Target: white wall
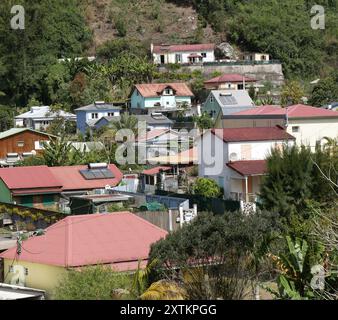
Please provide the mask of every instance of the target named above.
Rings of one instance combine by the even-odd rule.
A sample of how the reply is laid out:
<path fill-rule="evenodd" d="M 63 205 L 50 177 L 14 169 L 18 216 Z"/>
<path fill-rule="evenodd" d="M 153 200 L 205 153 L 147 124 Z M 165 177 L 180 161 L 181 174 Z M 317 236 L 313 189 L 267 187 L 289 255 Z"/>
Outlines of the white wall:
<path fill-rule="evenodd" d="M 281 146 L 287 141 L 282 140 L 278 141 L 270 141 L 238 142 L 224 143 L 223 140 L 214 135 L 209 130 L 197 142 L 199 161 L 199 176 L 214 179 L 219 185 L 219 177 L 223 177 L 224 185 L 222 185 L 226 197 L 229 197 L 231 192 L 235 192 L 242 193 L 242 180 L 245 178 L 226 165 L 230 160 L 230 156 L 232 153 L 236 153 L 238 157 L 235 161 L 248 160 L 265 160 L 270 153 L 271 149 L 278 145 Z M 242 149 L 242 145 L 251 147 L 250 158 L 243 159 Z M 255 176 L 253 183 L 253 192 L 259 192 L 259 178 Z M 294 141 L 289 141 L 289 145 L 293 145 Z"/>
<path fill-rule="evenodd" d="M 108 112 L 106 111 L 102 112 L 98 111 L 91 111 L 93 112 L 88 112 L 86 115 L 86 121 L 94 119 L 92 117 L 92 113 L 98 113 L 98 118 L 97 118 L 98 120 L 102 118 L 103 117 L 104 117 L 108 116 Z M 120 116 L 120 112 L 118 111 L 114 111 L 114 116 Z M 111 113 L 110 111 L 109 113 Z"/>
<path fill-rule="evenodd" d="M 189 59 L 188 57 L 192 54 L 196 54 L 201 55 L 202 53 L 206 53 L 206 58 L 203 58 L 203 62 L 214 62 L 215 58 L 214 51 L 193 51 L 189 52 L 185 52 L 169 53 L 164 53 L 160 54 L 154 53 L 153 55 L 154 59 L 154 63 L 160 64 L 161 62 L 161 55 L 165 55 L 165 64 L 174 63 L 176 63 L 176 54 L 180 54 L 182 58 L 180 63 L 189 63 Z"/>
<path fill-rule="evenodd" d="M 314 149 L 317 141 L 321 140 L 325 137 L 333 138 L 333 139 L 338 137 L 338 119 L 312 119 L 302 120 L 290 119 L 288 129 L 287 127 L 287 132 L 292 135 L 296 138 L 296 143 L 299 145 L 304 145 L 311 146 L 312 149 Z M 299 133 L 293 132 L 292 127 L 297 127 L 295 126 L 299 126 Z M 326 143 L 322 140 L 322 144 Z"/>

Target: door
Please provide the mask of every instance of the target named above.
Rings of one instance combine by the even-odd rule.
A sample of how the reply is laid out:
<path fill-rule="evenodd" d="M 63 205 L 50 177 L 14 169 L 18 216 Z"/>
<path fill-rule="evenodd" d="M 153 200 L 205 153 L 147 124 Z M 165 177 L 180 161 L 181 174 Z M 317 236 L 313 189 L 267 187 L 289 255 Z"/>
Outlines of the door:
<path fill-rule="evenodd" d="M 160 56 L 161 64 L 165 64 L 165 56 L 163 55 Z"/>

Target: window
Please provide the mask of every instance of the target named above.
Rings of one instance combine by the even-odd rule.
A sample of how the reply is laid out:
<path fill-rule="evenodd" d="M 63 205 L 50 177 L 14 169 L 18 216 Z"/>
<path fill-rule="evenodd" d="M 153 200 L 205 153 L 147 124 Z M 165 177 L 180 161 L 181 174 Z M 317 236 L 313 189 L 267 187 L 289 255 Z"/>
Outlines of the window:
<path fill-rule="evenodd" d="M 24 268 L 25 277 L 26 276 L 28 276 L 28 268 Z"/>
<path fill-rule="evenodd" d="M 294 133 L 298 133 L 300 130 L 299 126 L 293 126 L 292 129 L 293 134 Z"/>
<path fill-rule="evenodd" d="M 166 91 L 164 92 L 166 96 L 167 95 L 172 95 L 172 89 L 168 88 L 164 90 Z"/>
<path fill-rule="evenodd" d="M 266 56 L 264 55 L 262 55 L 261 59 L 264 60 L 266 60 Z"/>
<path fill-rule="evenodd" d="M 98 113 L 92 113 L 91 116 L 92 119 L 98 119 Z"/>
<path fill-rule="evenodd" d="M 44 143 L 48 144 L 50 142 L 48 141 L 35 141 L 35 150 L 43 150 L 44 148 Z"/>
<path fill-rule="evenodd" d="M 210 100 L 211 104 L 212 103 L 214 102 L 214 98 L 213 95 L 211 95 Z"/>
<path fill-rule="evenodd" d="M 242 84 L 238 84 L 237 88 L 239 89 L 237 90 L 244 90 L 244 85 Z"/>
<path fill-rule="evenodd" d="M 24 141 L 18 141 L 17 143 L 17 147 L 24 147 Z"/>
<path fill-rule="evenodd" d="M 115 113 L 113 112 L 109 112 L 108 115 L 108 117 L 114 117 Z"/>
<path fill-rule="evenodd" d="M 252 156 L 252 146 L 250 145 L 241 145 L 241 160 L 251 160 Z"/>
<path fill-rule="evenodd" d="M 177 54 L 176 53 L 175 58 L 176 63 L 178 63 L 182 62 L 182 55 L 181 54 Z"/>
<path fill-rule="evenodd" d="M 204 59 L 205 58 L 207 57 L 207 53 L 201 53 L 201 55 Z"/>
<path fill-rule="evenodd" d="M 9 272 L 12 273 L 13 273 L 14 269 L 12 264 L 10 267 L 9 265 Z"/>

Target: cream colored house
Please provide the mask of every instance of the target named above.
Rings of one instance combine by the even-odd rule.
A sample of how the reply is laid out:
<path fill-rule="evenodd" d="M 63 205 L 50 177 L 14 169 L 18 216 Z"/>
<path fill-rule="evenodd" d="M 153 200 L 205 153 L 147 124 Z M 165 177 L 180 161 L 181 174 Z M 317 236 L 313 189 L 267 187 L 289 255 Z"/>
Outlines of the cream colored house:
<path fill-rule="evenodd" d="M 263 127 L 272 127 L 279 125 L 286 128 L 287 132 L 295 137 L 297 145 L 303 145 L 310 146 L 313 150 L 318 142 L 322 145 L 326 143 L 325 137 L 334 139 L 338 137 L 338 112 L 330 110 L 298 104 L 287 108 L 282 108 L 278 106 L 263 106 L 229 115 L 223 117 L 222 122 L 223 128 Z"/>
<path fill-rule="evenodd" d="M 215 48 L 215 44 L 196 44 L 174 45 L 155 45 L 151 44 L 151 52 L 154 64 L 192 64 L 208 62 L 215 62 L 215 56 L 214 52 Z"/>
<path fill-rule="evenodd" d="M 263 128 L 245 128 L 215 129 L 207 131 L 198 141 L 199 169 L 199 176 L 210 178 L 216 181 L 220 187 L 224 189 L 224 193 L 225 197 L 246 202 L 254 202 L 260 192 L 261 178 L 266 174 L 267 168 L 265 160 L 273 148 L 282 148 L 284 144 L 289 145 L 294 145 L 295 138 L 279 127 L 269 128 L 261 127 Z"/>
<path fill-rule="evenodd" d="M 3 252 L 0 256 L 4 261 L 4 282 L 10 284 L 45 290 L 48 297 L 52 297 L 56 286 L 69 270 L 78 270 L 85 267 L 100 264 L 109 266 L 118 272 L 131 272 L 137 270 L 140 261 L 142 269 L 147 263 L 151 245 L 168 235 L 166 231 L 129 212 L 115 212 L 117 213 L 69 216 L 46 229 L 44 235 L 32 237 L 22 242 L 21 250 L 15 247 Z"/>
<path fill-rule="evenodd" d="M 270 55 L 265 53 L 244 53 L 242 57 L 243 60 L 248 61 L 269 61 L 270 59 Z"/>

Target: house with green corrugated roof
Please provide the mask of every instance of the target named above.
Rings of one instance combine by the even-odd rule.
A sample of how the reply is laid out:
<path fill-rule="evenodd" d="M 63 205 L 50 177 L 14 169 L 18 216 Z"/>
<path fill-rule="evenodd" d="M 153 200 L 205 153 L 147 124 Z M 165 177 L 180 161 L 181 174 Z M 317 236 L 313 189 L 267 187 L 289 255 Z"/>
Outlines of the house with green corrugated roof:
<path fill-rule="evenodd" d="M 43 151 L 43 142 L 49 141 L 57 136 L 55 136 L 44 132 L 40 132 L 32 129 L 24 128 L 13 128 L 4 132 L 0 133 L 0 159 L 2 160 L 1 165 L 6 165 L 8 159 L 15 159 L 19 160 L 27 156 L 35 155 Z"/>

